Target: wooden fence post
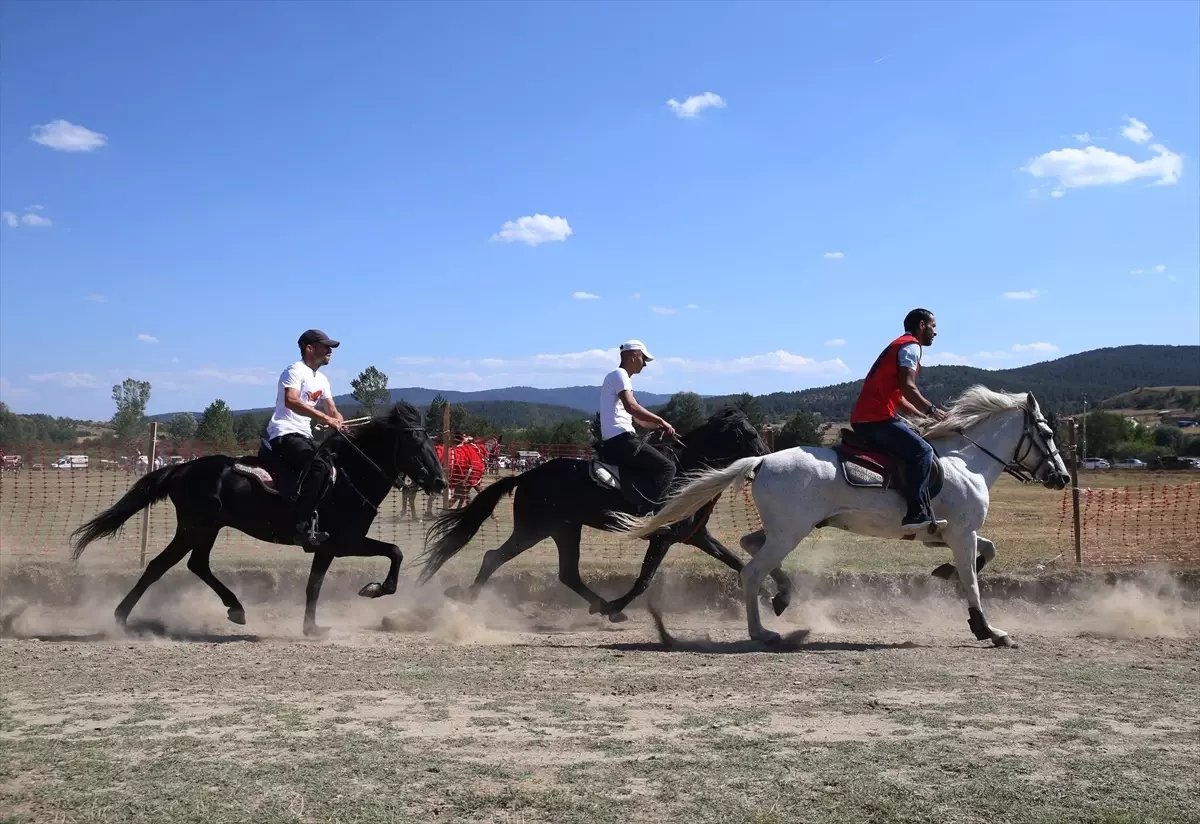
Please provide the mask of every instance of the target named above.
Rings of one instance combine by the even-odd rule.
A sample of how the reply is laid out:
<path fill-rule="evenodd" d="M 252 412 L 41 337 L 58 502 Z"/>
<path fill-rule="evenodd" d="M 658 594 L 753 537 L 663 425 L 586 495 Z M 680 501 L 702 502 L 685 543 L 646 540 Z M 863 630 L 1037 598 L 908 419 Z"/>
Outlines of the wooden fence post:
<path fill-rule="evenodd" d="M 443 453 L 443 470 L 448 484 L 443 494 L 443 511 L 449 509 L 451 491 L 449 484 L 451 472 L 450 464 L 452 440 L 451 421 L 451 404 L 447 401 L 443 408 L 443 433 L 442 437 Z"/>
<path fill-rule="evenodd" d="M 158 423 L 153 421 L 150 425 L 149 439 L 150 443 L 147 452 L 147 473 L 154 471 L 157 454 Z M 142 526 L 140 542 L 140 566 L 144 569 L 146 562 L 146 556 L 148 540 L 150 511 L 151 507 L 147 507 L 143 512 Z"/>
<path fill-rule="evenodd" d="M 1082 565 L 1082 542 L 1080 512 L 1080 492 L 1078 480 L 1079 455 L 1076 437 L 1077 426 L 1075 420 L 1071 419 L 1068 426 L 1072 498 L 1074 547 L 1077 566 Z"/>

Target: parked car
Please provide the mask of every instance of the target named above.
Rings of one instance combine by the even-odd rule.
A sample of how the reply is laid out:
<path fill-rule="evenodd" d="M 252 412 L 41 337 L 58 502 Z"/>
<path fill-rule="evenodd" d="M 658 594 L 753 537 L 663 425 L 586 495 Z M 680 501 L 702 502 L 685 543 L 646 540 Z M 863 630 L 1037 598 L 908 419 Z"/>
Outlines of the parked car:
<path fill-rule="evenodd" d="M 89 459 L 87 455 L 67 455 L 50 464 L 48 468 L 55 469 L 87 469 L 89 465 Z"/>
<path fill-rule="evenodd" d="M 1164 456 L 1153 461 L 1151 465 L 1152 469 L 1168 470 L 1177 471 L 1200 470 L 1200 458 L 1181 456 Z"/>
<path fill-rule="evenodd" d="M 1111 468 L 1110 462 L 1102 458 L 1091 458 L 1083 460 L 1082 468 L 1087 469 L 1107 469 Z"/>
<path fill-rule="evenodd" d="M 1135 458 L 1128 458 L 1126 459 L 1118 460 L 1113 464 L 1113 468 L 1122 469 L 1143 469 L 1147 466 L 1145 462 Z"/>

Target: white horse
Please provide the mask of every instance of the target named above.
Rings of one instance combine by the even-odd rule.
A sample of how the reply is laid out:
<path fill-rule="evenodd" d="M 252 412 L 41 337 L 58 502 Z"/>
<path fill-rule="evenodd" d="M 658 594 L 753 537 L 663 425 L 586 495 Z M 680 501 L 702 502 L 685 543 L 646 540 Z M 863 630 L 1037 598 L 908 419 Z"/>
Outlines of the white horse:
<path fill-rule="evenodd" d="M 756 595 L 768 571 L 777 567 L 814 528 L 833 527 L 873 537 L 905 538 L 900 526 L 906 503 L 898 492 L 884 488 L 857 488 L 848 483 L 840 456 L 830 448 L 798 447 L 759 457 L 741 459 L 722 469 L 696 473 L 670 495 L 661 511 L 651 517 L 622 517 L 624 531 L 638 538 L 691 515 L 729 486 L 749 482 L 764 528 L 742 538 L 741 545 L 753 558 L 741 572 L 749 634 L 754 641 L 777 642 L 781 636 L 763 627 Z M 929 546 L 950 546 L 969 606 L 968 625 L 978 640 L 992 640 L 996 646 L 1015 646 L 1008 633 L 987 623 L 981 607 L 977 573 L 995 554 L 995 544 L 978 534 L 988 512 L 990 488 L 1005 471 L 1026 482 L 1037 481 L 1052 489 L 1063 489 L 1071 479 L 1054 442 L 1053 431 L 1032 395 L 998 393 L 981 386 L 972 386 L 950 405 L 945 421 L 926 423 L 921 432 L 938 454 L 945 482 L 935 500 L 938 518 L 947 519 L 947 526 L 915 536 Z M 943 564 L 934 574 L 949 578 L 955 567 Z"/>

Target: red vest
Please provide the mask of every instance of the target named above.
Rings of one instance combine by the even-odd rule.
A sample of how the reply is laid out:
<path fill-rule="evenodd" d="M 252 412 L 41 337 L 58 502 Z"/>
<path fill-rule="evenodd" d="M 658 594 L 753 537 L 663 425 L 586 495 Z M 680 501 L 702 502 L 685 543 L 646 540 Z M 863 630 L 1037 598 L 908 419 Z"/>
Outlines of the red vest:
<path fill-rule="evenodd" d="M 897 406 L 902 396 L 898 361 L 900 348 L 909 344 L 920 342 L 912 334 L 905 334 L 892 342 L 879 356 L 866 377 L 859 397 L 851 413 L 851 424 L 892 420 L 897 414 Z"/>

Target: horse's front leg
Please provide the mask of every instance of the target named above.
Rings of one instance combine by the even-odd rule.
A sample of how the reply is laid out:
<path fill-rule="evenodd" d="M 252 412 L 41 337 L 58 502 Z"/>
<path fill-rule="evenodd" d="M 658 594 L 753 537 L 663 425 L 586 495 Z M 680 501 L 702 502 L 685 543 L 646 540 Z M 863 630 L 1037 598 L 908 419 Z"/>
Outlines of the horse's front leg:
<path fill-rule="evenodd" d="M 645 592 L 673 542 L 672 538 L 665 536 L 657 536 L 651 539 L 637 580 L 626 594 L 615 600 L 604 604 L 595 604 L 588 609 L 592 614 L 599 613 L 606 614 L 611 622 L 618 623 L 626 620 L 623 611 L 633 600 Z"/>
<path fill-rule="evenodd" d="M 304 635 L 311 637 L 324 635 L 328 630 L 316 624 L 316 607 L 325 575 L 334 557 L 334 551 L 325 544 L 318 548 L 314 553 L 310 575 L 306 588 L 306 603 L 303 627 Z"/>
<path fill-rule="evenodd" d="M 336 557 L 386 557 L 389 561 L 389 568 L 385 579 L 380 583 L 373 582 L 363 585 L 358 594 L 363 597 L 375 598 L 393 594 L 397 591 L 398 578 L 403 556 L 398 546 L 364 536 L 337 548 L 335 552 Z"/>
<path fill-rule="evenodd" d="M 978 640 L 991 640 L 996 647 L 1017 647 L 1016 643 L 1008 633 L 997 627 L 989 625 L 982 610 L 976 565 L 977 546 L 979 538 L 975 530 L 961 535 L 948 536 L 948 541 L 954 553 L 959 579 L 968 602 L 968 625 Z"/>

